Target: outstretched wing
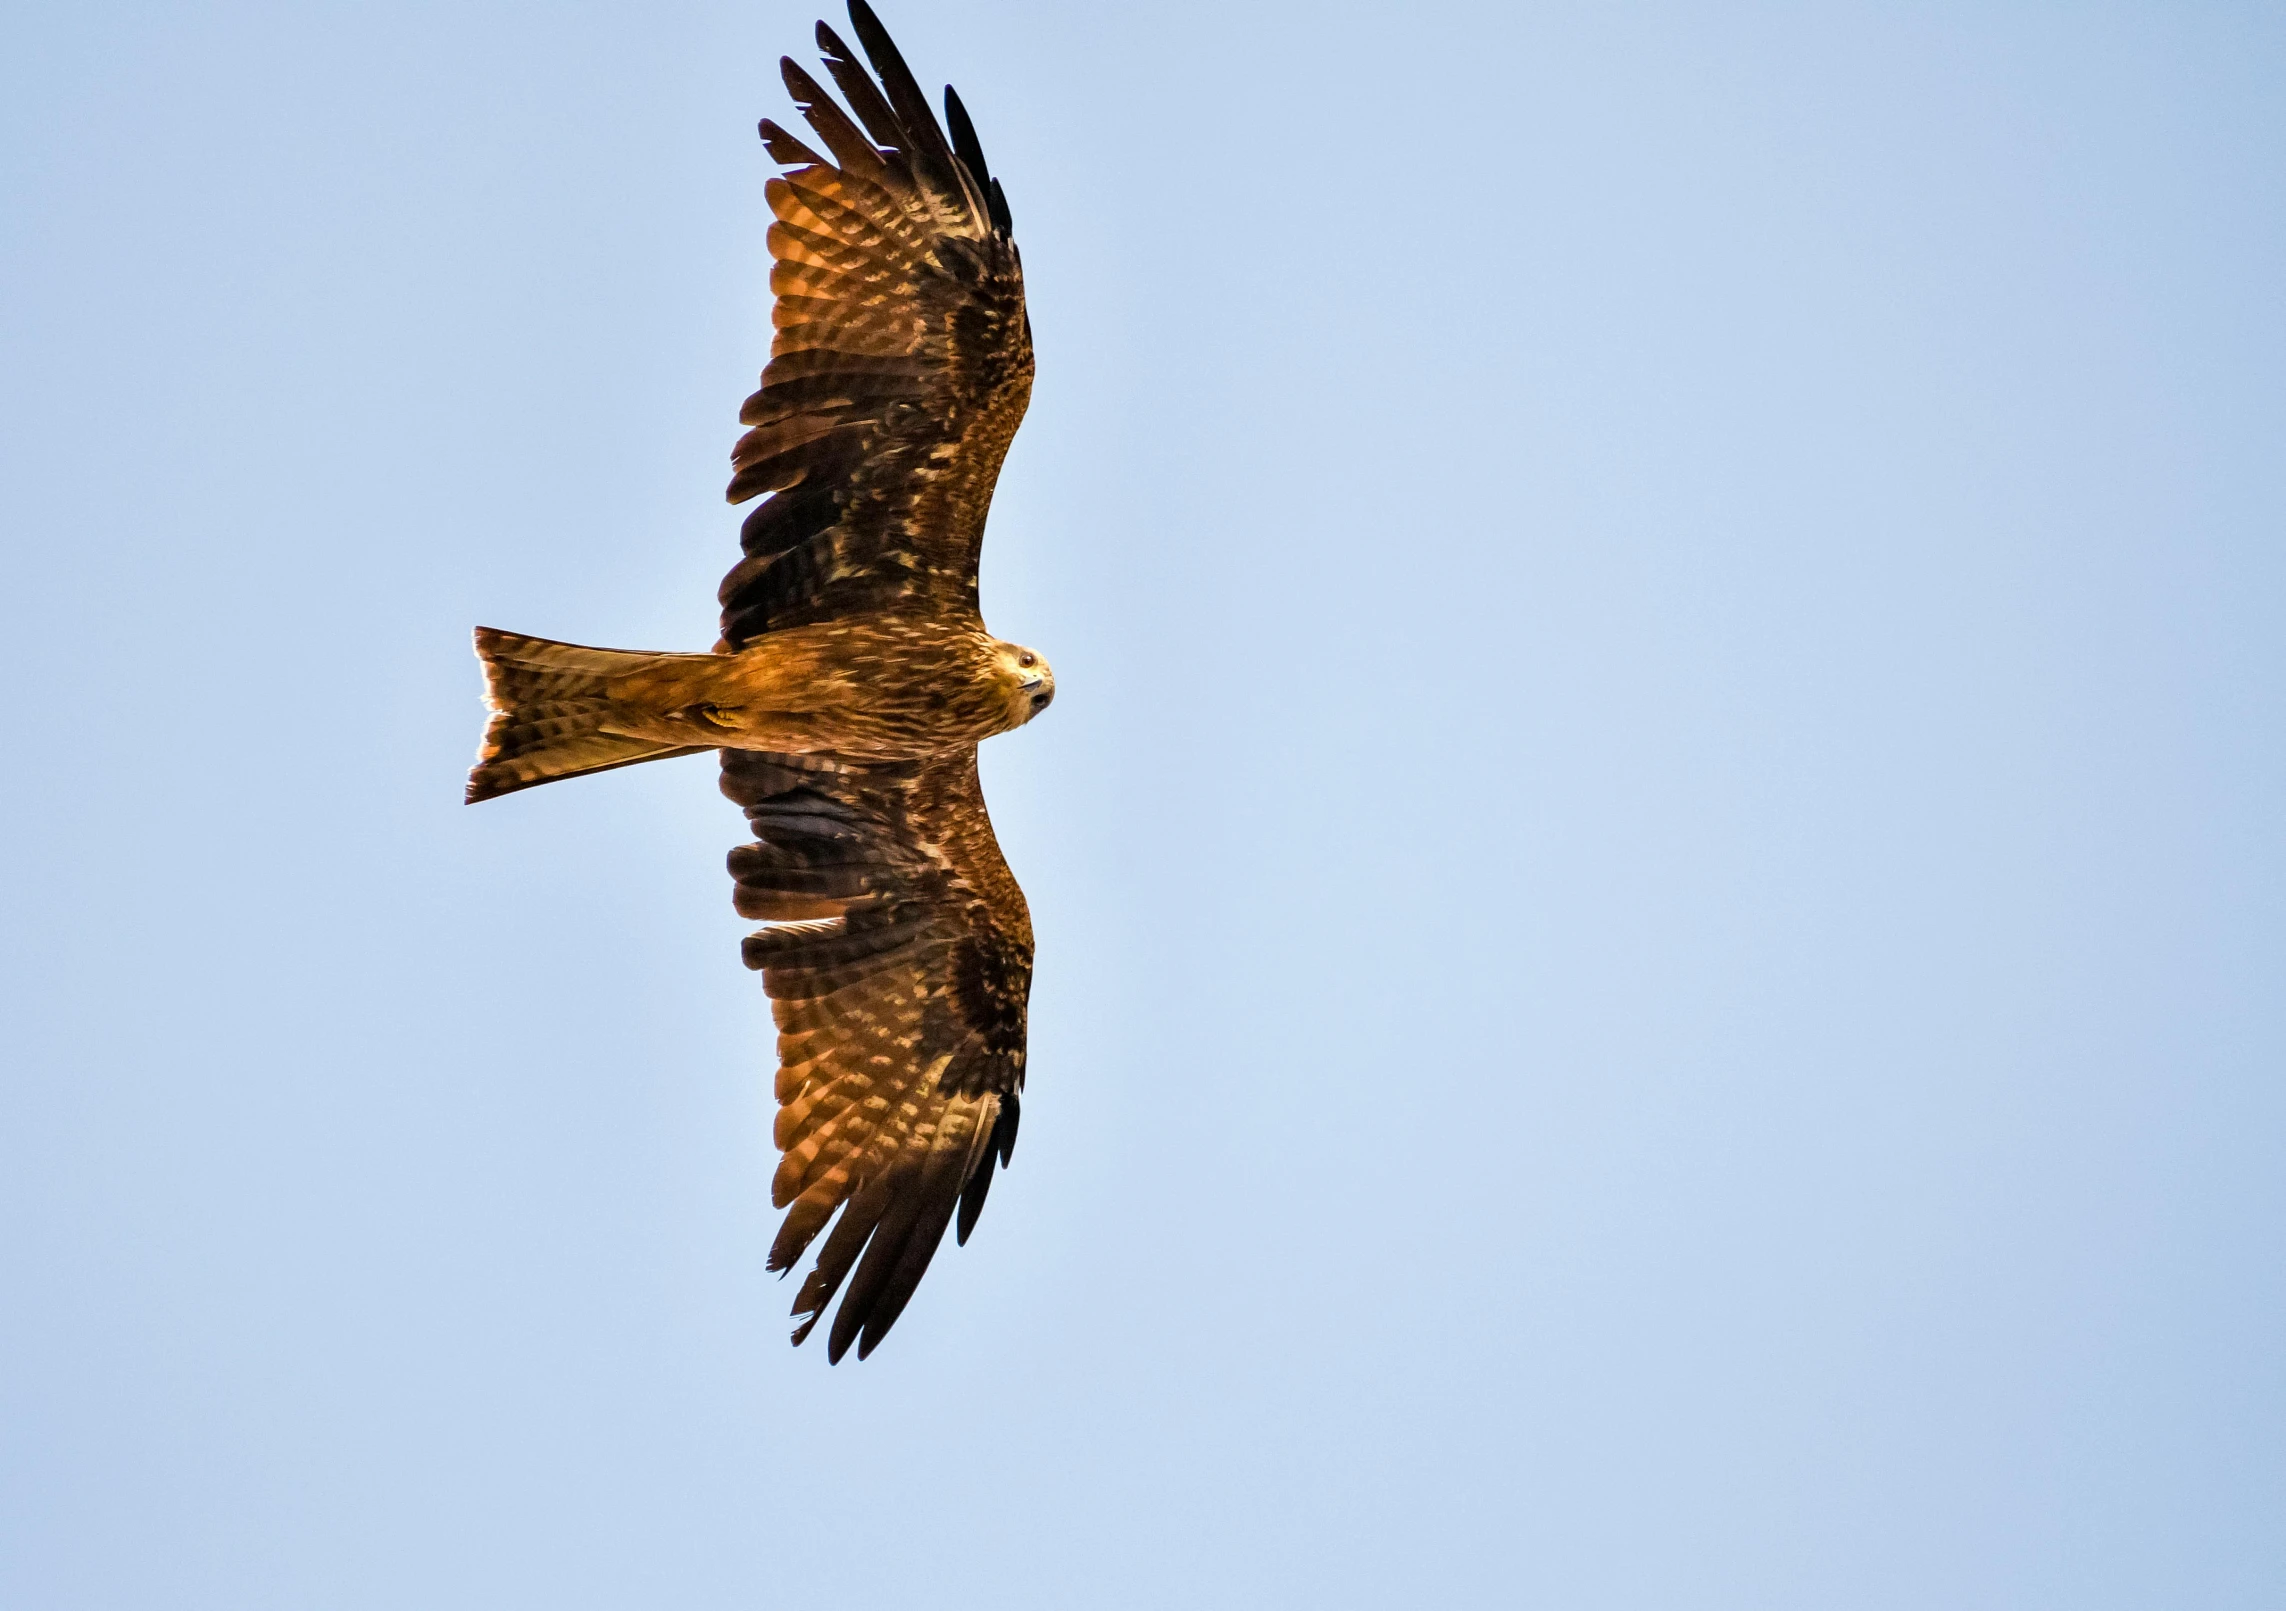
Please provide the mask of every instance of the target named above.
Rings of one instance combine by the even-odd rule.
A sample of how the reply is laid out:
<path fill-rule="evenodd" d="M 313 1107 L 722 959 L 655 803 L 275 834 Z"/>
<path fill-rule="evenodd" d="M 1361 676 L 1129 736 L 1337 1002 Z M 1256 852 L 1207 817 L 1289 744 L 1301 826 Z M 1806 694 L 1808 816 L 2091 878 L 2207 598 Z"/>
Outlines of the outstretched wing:
<path fill-rule="evenodd" d="M 768 184 L 775 336 L 760 388 L 745 404 L 728 497 L 734 504 L 770 492 L 741 530 L 745 558 L 722 582 L 724 647 L 737 650 L 768 629 L 899 607 L 974 613 L 979 549 L 996 475 L 1028 402 L 1034 364 L 1020 268 L 1005 201 L 956 94 L 946 89 L 950 142 L 866 0 L 850 0 L 850 17 L 879 83 L 822 21 L 816 34 L 828 71 L 850 106 L 847 112 L 789 57 L 781 62 L 786 84 L 830 158 L 765 119 L 759 128 L 770 155 L 791 170 Z"/>
<path fill-rule="evenodd" d="M 731 853 L 738 911 L 770 923 L 745 941 L 746 964 L 762 970 L 780 1032 L 776 1142 L 785 1152 L 773 1184 L 773 1203 L 789 1209 L 768 1258 L 772 1270 L 793 1267 L 839 1208 L 840 1216 L 794 1301 L 797 1345 L 848 1280 L 827 1341 L 834 1362 L 855 1342 L 863 1359 L 898 1318 L 955 1215 L 964 1243 L 1017 1136 L 1033 946 L 1028 910 L 990 829 L 972 750 L 924 761 L 863 766 L 826 757 L 723 751 L 723 791 L 744 808 L 758 840 Z"/>

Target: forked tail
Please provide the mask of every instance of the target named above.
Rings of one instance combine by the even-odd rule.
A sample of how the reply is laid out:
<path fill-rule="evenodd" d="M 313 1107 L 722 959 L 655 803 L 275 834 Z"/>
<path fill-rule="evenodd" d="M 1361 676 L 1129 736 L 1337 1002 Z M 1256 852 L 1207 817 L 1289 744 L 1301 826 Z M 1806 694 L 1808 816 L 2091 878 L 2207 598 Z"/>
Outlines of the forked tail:
<path fill-rule="evenodd" d="M 604 724 L 613 708 L 607 694 L 608 681 L 661 659 L 657 655 L 585 647 L 480 627 L 475 630 L 475 648 L 486 675 L 486 702 L 492 714 L 476 766 L 470 774 L 465 799 L 471 804 L 552 780 L 701 751 L 708 746 L 674 746 L 606 731 Z"/>

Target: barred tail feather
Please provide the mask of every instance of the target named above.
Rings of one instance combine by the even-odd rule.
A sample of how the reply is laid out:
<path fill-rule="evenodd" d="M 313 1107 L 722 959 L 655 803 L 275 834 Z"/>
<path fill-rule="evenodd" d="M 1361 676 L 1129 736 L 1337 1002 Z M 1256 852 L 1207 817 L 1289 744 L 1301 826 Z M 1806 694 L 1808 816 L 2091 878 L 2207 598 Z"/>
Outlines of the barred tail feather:
<path fill-rule="evenodd" d="M 606 691 L 609 681 L 661 658 L 645 653 L 591 648 L 478 627 L 474 644 L 486 678 L 486 703 L 492 714 L 476 766 L 470 773 L 465 800 L 470 804 L 550 781 L 652 760 L 702 752 L 705 746 L 676 747 L 605 731 L 603 725 L 612 707 Z"/>

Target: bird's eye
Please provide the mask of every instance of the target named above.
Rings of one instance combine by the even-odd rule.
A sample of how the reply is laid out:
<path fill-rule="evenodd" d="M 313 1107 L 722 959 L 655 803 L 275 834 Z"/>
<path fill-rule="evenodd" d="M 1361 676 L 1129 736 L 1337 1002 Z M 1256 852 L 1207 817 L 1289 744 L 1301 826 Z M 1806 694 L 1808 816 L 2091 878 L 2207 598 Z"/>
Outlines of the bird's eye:
<path fill-rule="evenodd" d="M 1024 668 L 1029 668 L 1037 664 L 1037 656 L 1031 652 L 1025 651 L 1019 655 L 1019 665 Z"/>

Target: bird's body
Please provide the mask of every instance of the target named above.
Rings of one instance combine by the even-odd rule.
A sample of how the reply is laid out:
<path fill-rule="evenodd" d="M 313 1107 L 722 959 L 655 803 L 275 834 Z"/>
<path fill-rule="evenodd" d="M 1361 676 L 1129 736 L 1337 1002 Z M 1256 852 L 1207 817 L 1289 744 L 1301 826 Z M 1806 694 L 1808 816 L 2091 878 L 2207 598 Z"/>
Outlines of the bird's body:
<path fill-rule="evenodd" d="M 589 701 L 592 717 L 575 735 L 630 741 L 660 752 L 720 748 L 885 761 L 914 760 L 958 750 L 1026 723 L 1053 699 L 1053 674 L 1035 651 L 991 637 L 979 620 L 939 619 L 916 613 L 882 613 L 780 630 L 730 654 L 676 654 L 596 649 L 478 629 L 495 712 L 471 799 L 486 798 L 561 777 L 559 735 L 531 721 L 539 693 L 557 715 L 571 694 Z"/>
<path fill-rule="evenodd" d="M 833 1223 L 795 1302 L 797 1344 L 840 1292 L 827 1352 L 868 1352 L 898 1316 L 955 1216 L 964 1241 L 1016 1139 L 1034 944 L 1026 902 L 1000 854 L 977 782 L 976 744 L 1031 720 L 1055 693 L 1042 657 L 984 629 L 976 567 L 993 487 L 1031 392 L 1032 340 L 1007 205 L 957 97 L 946 89 L 950 141 L 865 0 L 850 0 L 851 19 L 873 73 L 821 22 L 817 39 L 847 112 L 794 62 L 781 62 L 788 87 L 830 156 L 763 121 L 764 145 L 790 171 L 768 183 L 775 337 L 762 385 L 742 409 L 730 501 L 770 494 L 743 525 L 744 558 L 722 582 L 721 639 L 710 654 L 609 651 L 478 628 L 492 716 L 467 798 L 479 801 L 558 779 L 672 756 L 721 751 L 723 792 L 743 808 L 757 839 L 731 853 L 737 911 L 766 925 L 745 940 L 745 962 L 762 972 L 779 1030 L 776 1203 L 788 1210 L 767 1262 L 785 1270 Z"/>

